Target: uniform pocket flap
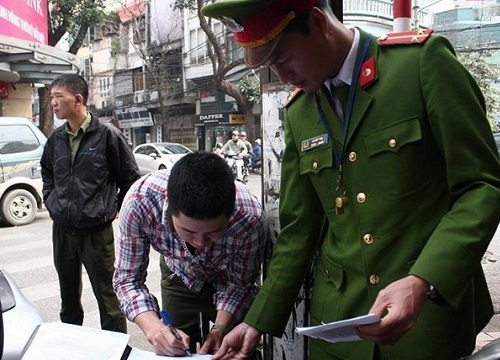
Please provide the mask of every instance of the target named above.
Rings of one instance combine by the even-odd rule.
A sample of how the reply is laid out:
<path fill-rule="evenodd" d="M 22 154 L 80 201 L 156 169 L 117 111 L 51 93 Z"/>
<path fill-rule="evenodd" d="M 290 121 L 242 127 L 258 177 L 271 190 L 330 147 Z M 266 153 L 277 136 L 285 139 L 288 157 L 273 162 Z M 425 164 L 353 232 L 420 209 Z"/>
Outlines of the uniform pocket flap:
<path fill-rule="evenodd" d="M 335 286 L 336 290 L 339 290 L 343 283 L 344 271 L 342 266 L 330 260 L 324 255 L 320 255 L 317 261 L 316 266 L 316 276 L 320 276 L 324 277 L 324 278 L 327 283 L 331 283 Z"/>
<path fill-rule="evenodd" d="M 385 151 L 396 153 L 405 145 L 411 143 L 421 140 L 422 136 L 420 124 L 417 117 L 413 117 L 404 119 L 385 127 L 376 130 L 366 135 L 365 140 L 367 150 L 369 155 L 372 156 Z"/>
<path fill-rule="evenodd" d="M 317 149 L 311 150 L 301 153 L 300 160 L 300 174 L 303 175 L 309 173 L 318 174 L 322 169 L 329 168 L 333 166 L 333 159 L 332 146 L 328 145 Z"/>

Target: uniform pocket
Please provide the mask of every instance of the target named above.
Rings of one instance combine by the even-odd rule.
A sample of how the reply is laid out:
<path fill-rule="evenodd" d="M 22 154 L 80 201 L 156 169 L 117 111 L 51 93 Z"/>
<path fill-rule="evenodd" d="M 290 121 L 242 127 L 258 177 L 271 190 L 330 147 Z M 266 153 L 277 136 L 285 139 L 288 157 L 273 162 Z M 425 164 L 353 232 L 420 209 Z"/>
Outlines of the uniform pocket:
<path fill-rule="evenodd" d="M 333 158 L 332 145 L 328 144 L 314 149 L 303 152 L 300 157 L 300 174 L 303 175 L 309 173 L 314 174 L 318 174 L 326 168 L 330 168 L 334 165 Z"/>
<path fill-rule="evenodd" d="M 371 160 L 372 173 L 376 175 L 377 186 L 373 186 L 380 192 L 381 196 L 390 197 L 403 197 L 410 194 L 426 185 L 430 179 L 429 162 L 422 135 L 421 124 L 416 116 L 397 121 L 369 133 L 365 135 L 365 145 L 369 156 Z"/>
<path fill-rule="evenodd" d="M 313 292 L 311 300 L 311 318 L 315 323 L 332 321 L 338 317 L 339 310 L 342 306 L 343 292 L 341 290 L 344 280 L 344 270 L 342 266 L 330 260 L 325 255 L 320 254 L 315 265 L 315 271 L 313 287 Z"/>
<path fill-rule="evenodd" d="M 333 145 L 329 144 L 300 154 L 300 174 L 303 175 L 308 176 L 315 189 L 319 199 L 321 200 L 324 210 L 328 213 L 333 213 L 335 210 L 336 184 L 335 180 L 337 175 L 332 147 Z"/>

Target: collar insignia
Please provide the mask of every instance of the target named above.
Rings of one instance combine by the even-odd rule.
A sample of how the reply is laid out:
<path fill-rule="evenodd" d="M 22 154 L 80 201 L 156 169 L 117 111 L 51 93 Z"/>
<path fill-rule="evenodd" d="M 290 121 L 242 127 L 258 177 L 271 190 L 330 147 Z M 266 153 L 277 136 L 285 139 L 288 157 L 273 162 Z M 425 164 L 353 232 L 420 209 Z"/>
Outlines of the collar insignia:
<path fill-rule="evenodd" d="M 371 57 L 362 64 L 360 75 L 360 79 L 359 79 L 361 88 L 364 88 L 373 83 L 377 78 L 376 69 L 376 65 L 374 57 Z"/>

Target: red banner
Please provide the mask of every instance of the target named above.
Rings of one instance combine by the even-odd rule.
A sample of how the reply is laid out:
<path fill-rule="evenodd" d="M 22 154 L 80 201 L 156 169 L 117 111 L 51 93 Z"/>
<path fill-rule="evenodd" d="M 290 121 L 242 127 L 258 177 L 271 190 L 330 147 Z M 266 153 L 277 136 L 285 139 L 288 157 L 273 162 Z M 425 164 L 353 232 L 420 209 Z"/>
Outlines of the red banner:
<path fill-rule="evenodd" d="M 48 38 L 48 0 L 0 0 L 0 35 L 3 35 L 26 40 L 47 44 Z"/>

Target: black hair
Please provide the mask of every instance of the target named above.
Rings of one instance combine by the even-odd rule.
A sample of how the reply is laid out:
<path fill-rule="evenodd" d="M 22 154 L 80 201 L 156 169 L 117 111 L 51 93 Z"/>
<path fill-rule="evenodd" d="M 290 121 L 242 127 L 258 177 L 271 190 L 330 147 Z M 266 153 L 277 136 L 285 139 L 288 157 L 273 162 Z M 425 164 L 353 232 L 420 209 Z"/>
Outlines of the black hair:
<path fill-rule="evenodd" d="M 308 24 L 308 19 L 311 9 L 300 14 L 291 21 L 285 28 L 282 32 L 288 33 L 293 32 L 297 32 L 305 36 L 307 36 L 311 33 Z M 314 7 L 317 7 L 323 10 L 329 9 L 330 7 L 328 0 L 318 0 Z"/>
<path fill-rule="evenodd" d="M 167 187 L 170 215 L 177 216 L 181 213 L 188 217 L 199 220 L 213 219 L 225 214 L 228 219 L 234 210 L 236 189 L 232 171 L 224 159 L 217 154 L 200 152 L 196 152 L 184 156 L 174 164 L 171 170 Z"/>
<path fill-rule="evenodd" d="M 67 90 L 72 94 L 77 95 L 81 95 L 83 99 L 83 104 L 86 105 L 87 103 L 89 92 L 87 83 L 83 77 L 77 74 L 64 74 L 55 79 L 51 84 L 51 87 L 58 86 L 64 87 Z"/>

